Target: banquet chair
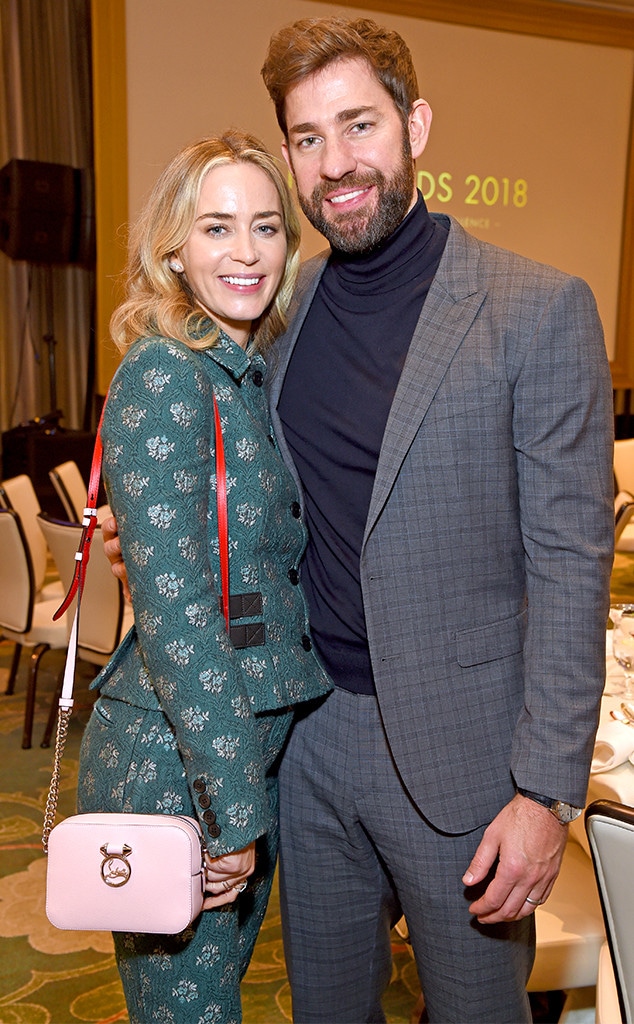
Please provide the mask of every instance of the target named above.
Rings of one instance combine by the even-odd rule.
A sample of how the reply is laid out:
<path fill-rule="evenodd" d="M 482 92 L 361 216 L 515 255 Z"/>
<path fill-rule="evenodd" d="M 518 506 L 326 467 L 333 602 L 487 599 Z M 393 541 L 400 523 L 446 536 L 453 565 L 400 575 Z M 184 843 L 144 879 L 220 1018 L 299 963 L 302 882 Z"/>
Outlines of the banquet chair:
<path fill-rule="evenodd" d="M 45 579 L 48 569 L 48 552 L 46 542 L 37 524 L 37 516 L 41 510 L 38 498 L 30 477 L 24 473 L 15 477 L 3 480 L 0 484 L 0 506 L 13 510 L 19 517 L 31 558 L 34 580 L 35 594 L 41 594 L 45 598 L 59 598 L 60 604 L 64 594 L 61 582 L 57 580 L 45 585 Z"/>
<path fill-rule="evenodd" d="M 77 463 L 72 459 L 56 466 L 49 471 L 49 477 L 64 509 L 68 521 L 74 523 L 81 523 L 84 509 L 87 503 L 87 487 Z M 97 519 L 98 523 L 111 514 L 109 505 L 102 505 L 97 510 Z"/>
<path fill-rule="evenodd" d="M 628 438 L 614 441 L 614 471 L 617 483 L 618 489 L 628 491 L 634 494 L 634 438 Z"/>
<path fill-rule="evenodd" d="M 0 483 L 0 507 L 13 510 L 19 518 L 30 556 L 33 575 L 34 593 L 34 601 L 55 600 L 61 604 L 64 593 L 60 579 L 45 582 L 49 571 L 47 547 L 36 522 L 37 515 L 40 511 L 39 501 L 30 477 L 22 474 L 5 480 Z M 9 695 L 13 694 L 21 655 L 21 645 L 16 644 L 5 693 Z"/>
<path fill-rule="evenodd" d="M 104 553 L 101 529 L 97 526 L 94 533 L 82 597 L 77 649 L 78 657 L 94 665 L 104 666 L 134 622 L 132 608 L 124 599 L 121 584 L 112 573 L 109 563 Z M 82 525 L 54 519 L 45 513 L 40 513 L 37 521 L 58 569 L 65 591 L 70 587 L 75 567 L 75 554 L 79 546 L 82 530 Z M 49 744 L 57 712 L 57 699 L 52 706 L 42 745 Z M 67 614 L 73 619 L 75 607 L 74 601 Z"/>
<path fill-rule="evenodd" d="M 83 515 L 83 510 L 87 502 L 87 488 L 78 466 L 73 459 L 56 466 L 48 472 L 49 477 L 64 509 L 68 521 L 75 523 L 80 523 Z"/>
<path fill-rule="evenodd" d="M 634 551 L 634 525 L 631 521 L 634 514 L 634 496 L 626 491 L 619 491 L 615 498 L 615 549 L 619 551 Z"/>
<path fill-rule="evenodd" d="M 634 887 L 632 883 L 632 866 L 634 862 L 634 808 L 608 800 L 598 800 L 589 805 L 585 813 L 585 824 L 601 899 L 607 937 L 607 949 L 602 950 L 601 967 L 597 984 L 596 1016 L 597 1024 L 612 1024 L 616 1021 L 632 1024 L 634 1009 Z"/>
<path fill-rule="evenodd" d="M 67 647 L 70 626 L 67 614 L 54 623 L 52 616 L 60 604 L 59 596 L 44 598 L 36 592 L 31 554 L 20 518 L 13 509 L 0 508 L 0 636 L 15 644 L 14 664 L 16 672 L 23 646 L 32 648 L 30 670 L 27 684 L 22 749 L 31 748 L 38 671 L 41 659 L 48 650 Z M 13 693 L 15 672 L 6 692 Z"/>

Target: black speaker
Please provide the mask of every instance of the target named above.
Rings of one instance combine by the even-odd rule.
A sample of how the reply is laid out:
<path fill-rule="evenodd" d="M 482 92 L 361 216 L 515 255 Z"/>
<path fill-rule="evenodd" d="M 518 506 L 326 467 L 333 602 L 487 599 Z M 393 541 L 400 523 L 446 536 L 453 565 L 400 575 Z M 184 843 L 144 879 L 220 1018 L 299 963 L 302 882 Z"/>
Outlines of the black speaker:
<path fill-rule="evenodd" d="M 48 475 L 48 471 L 58 464 L 72 459 L 76 461 L 85 480 L 89 480 L 95 436 L 91 433 L 50 427 L 44 419 L 20 425 L 2 433 L 2 478 L 10 478 L 24 472 L 31 478 L 42 509 L 57 518 L 67 518 L 64 510 Z M 107 501 L 100 487 L 99 503 Z"/>
<path fill-rule="evenodd" d="M 0 249 L 13 260 L 24 260 L 35 263 L 92 263 L 93 250 L 91 177 L 89 172 L 63 164 L 17 159 L 12 159 L 0 171 Z"/>

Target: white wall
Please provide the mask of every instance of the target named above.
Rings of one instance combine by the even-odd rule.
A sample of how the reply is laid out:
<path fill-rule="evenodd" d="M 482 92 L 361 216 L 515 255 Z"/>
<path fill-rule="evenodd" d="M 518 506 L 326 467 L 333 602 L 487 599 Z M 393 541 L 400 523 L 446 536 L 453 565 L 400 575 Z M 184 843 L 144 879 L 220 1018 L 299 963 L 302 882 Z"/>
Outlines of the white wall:
<path fill-rule="evenodd" d="M 134 216 L 160 169 L 182 145 L 235 124 L 257 133 L 277 153 L 281 135 L 259 74 L 271 31 L 299 17 L 329 16 L 339 11 L 354 17 L 366 14 L 399 30 L 411 47 L 417 69 L 420 91 L 435 110 L 430 142 L 419 163 L 424 190 L 435 189 L 428 206 L 457 215 L 475 234 L 587 278 L 597 294 L 610 353 L 614 344 L 623 196 L 634 59 L 632 51 L 502 33 L 376 13 L 305 0 L 241 0 L 232 4 L 218 0 L 126 0 L 127 32 L 130 215 Z M 306 255 L 323 247 L 315 232 L 306 226 L 303 247 Z M 441 173 L 452 191 L 439 186 Z"/>

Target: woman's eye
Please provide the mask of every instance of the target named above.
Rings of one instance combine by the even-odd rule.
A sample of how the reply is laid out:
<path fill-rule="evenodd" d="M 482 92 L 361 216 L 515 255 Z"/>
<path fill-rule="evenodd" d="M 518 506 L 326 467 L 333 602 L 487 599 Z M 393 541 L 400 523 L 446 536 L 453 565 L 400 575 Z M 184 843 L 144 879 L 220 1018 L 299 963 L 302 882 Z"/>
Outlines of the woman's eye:
<path fill-rule="evenodd" d="M 256 230 L 261 234 L 267 236 L 273 236 L 277 234 L 278 228 L 270 224 L 263 224 L 258 226 Z"/>
<path fill-rule="evenodd" d="M 207 233 L 213 236 L 219 236 L 223 234 L 225 230 L 225 225 L 217 224 L 215 225 L 209 225 L 207 228 Z"/>

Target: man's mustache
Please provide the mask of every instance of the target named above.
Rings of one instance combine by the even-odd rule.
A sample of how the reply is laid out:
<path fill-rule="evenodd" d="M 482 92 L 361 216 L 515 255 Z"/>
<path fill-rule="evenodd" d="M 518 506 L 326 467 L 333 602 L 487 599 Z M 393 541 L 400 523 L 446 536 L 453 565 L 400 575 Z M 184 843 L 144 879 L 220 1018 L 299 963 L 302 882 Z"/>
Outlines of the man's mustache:
<path fill-rule="evenodd" d="M 341 178 L 336 180 L 326 179 L 316 185 L 311 194 L 311 202 L 317 204 L 322 203 L 326 196 L 335 189 L 351 191 L 365 188 L 375 185 L 381 186 L 385 179 L 384 175 L 380 172 L 376 172 L 360 175 L 352 173 L 345 175 Z"/>

